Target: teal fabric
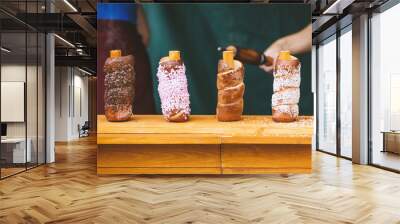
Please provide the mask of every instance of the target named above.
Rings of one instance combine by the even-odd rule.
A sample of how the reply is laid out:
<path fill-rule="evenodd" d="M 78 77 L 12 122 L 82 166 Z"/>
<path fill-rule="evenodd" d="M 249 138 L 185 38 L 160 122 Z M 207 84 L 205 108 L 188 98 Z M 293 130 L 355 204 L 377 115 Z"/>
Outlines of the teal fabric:
<path fill-rule="evenodd" d="M 154 85 L 155 100 L 157 107 L 157 112 L 161 113 L 159 95 L 157 89 L 158 82 L 156 76 L 159 58 L 167 55 L 169 50 L 175 49 L 180 51 L 187 68 L 192 114 L 215 114 L 217 100 L 216 79 L 217 63 L 221 56 L 216 47 L 232 44 L 246 48 L 252 48 L 261 52 L 278 38 L 299 31 L 311 22 L 311 11 L 309 5 L 301 4 L 204 4 L 143 4 L 150 28 L 151 38 L 149 49 Z M 272 75 L 267 73 L 252 65 L 245 65 L 245 83 L 246 87 L 244 99 L 245 101 L 244 114 L 260 115 L 271 114 L 271 102 L 273 79 Z M 311 90 L 311 52 L 297 56 L 302 64 L 302 77 L 300 107 L 300 114 L 307 115 L 313 115 L 313 96 Z"/>

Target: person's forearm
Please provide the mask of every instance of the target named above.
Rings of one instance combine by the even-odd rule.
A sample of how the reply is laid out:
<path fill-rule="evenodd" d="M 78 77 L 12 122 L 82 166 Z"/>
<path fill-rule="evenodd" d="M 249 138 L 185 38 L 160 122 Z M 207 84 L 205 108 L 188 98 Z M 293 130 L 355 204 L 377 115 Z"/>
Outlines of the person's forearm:
<path fill-rule="evenodd" d="M 277 40 L 266 49 L 263 54 L 268 57 L 274 58 L 276 60 L 278 56 L 280 51 L 284 51 L 287 50 L 291 52 L 291 54 L 298 54 L 306 52 L 311 51 L 312 45 L 312 38 L 311 34 L 312 30 L 311 24 L 298 32 L 284 37 Z M 260 68 L 267 72 L 271 73 L 274 69 L 274 65 L 261 65 Z"/>
<path fill-rule="evenodd" d="M 142 37 L 142 40 L 145 46 L 147 46 L 149 42 L 150 36 L 147 22 L 146 17 L 144 14 L 144 10 L 143 10 L 142 6 L 138 6 L 137 14 L 138 12 L 137 19 L 137 28 L 139 33 Z"/>
<path fill-rule="evenodd" d="M 288 50 L 292 52 L 293 54 L 297 54 L 307 52 L 311 50 L 312 46 L 312 29 L 311 24 L 310 24 L 302 30 L 296 33 L 287 36 L 282 38 L 277 41 L 277 44 L 280 45 L 283 50 Z"/>

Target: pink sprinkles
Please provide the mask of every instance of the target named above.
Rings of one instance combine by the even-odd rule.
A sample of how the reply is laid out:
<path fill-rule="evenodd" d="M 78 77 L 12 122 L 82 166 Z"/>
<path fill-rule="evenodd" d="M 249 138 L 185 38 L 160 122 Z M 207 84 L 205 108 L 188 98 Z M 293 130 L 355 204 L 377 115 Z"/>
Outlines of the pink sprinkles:
<path fill-rule="evenodd" d="M 183 64 L 175 67 L 168 72 L 165 68 L 165 66 L 160 63 L 158 69 L 157 75 L 159 83 L 158 88 L 159 96 L 160 94 L 162 112 L 164 116 L 168 117 L 173 111 L 182 111 L 189 116 L 190 113 L 190 102 L 188 88 L 187 79 L 185 73 L 185 65 Z"/>

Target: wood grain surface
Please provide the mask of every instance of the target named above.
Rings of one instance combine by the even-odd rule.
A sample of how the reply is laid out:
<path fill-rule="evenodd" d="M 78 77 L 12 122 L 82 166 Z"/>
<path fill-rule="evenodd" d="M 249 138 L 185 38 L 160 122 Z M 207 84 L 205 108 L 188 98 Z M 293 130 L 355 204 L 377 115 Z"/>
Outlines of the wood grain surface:
<path fill-rule="evenodd" d="M 311 144 L 311 138 L 313 130 L 313 117 L 300 117 L 297 122 L 289 123 L 279 123 L 272 121 L 271 116 L 243 116 L 242 121 L 230 122 L 218 122 L 214 115 L 191 115 L 189 122 L 179 123 L 166 122 L 161 115 L 135 115 L 132 120 L 125 122 L 108 122 L 103 115 L 98 115 L 98 144 L 134 144 L 138 141 L 138 144 L 166 144 L 169 135 L 171 140 L 172 144 L 209 144 L 220 139 L 221 143 L 240 144 Z M 109 134 L 118 134 L 114 140 Z M 141 134 L 136 137 L 132 134 Z M 129 136 L 122 135 L 129 134 Z"/>
<path fill-rule="evenodd" d="M 222 165 L 223 168 L 231 168 L 235 167 L 246 168 L 271 168 L 275 169 L 280 168 L 290 168 L 311 169 L 311 145 L 261 145 L 254 144 L 252 145 L 221 145 Z"/>
<path fill-rule="evenodd" d="M 98 134 L 97 141 L 98 144 L 113 144 L 117 145 L 122 144 L 140 144 L 138 145 L 147 144 L 222 144 L 221 138 L 217 135 L 211 134 L 167 134 L 158 133 L 160 134 Z"/>
<path fill-rule="evenodd" d="M 97 161 L 98 167 L 143 167 L 166 168 L 191 167 L 189 168 L 201 167 L 205 168 L 214 167 L 220 167 L 220 150 L 219 145 L 192 145 L 188 146 L 184 145 L 99 145 Z"/>
<path fill-rule="evenodd" d="M 164 167 L 115 167 L 98 167 L 97 169 L 97 173 L 102 176 L 106 175 L 129 174 L 168 174 L 172 174 L 176 175 L 181 174 L 202 174 L 200 175 L 209 174 L 221 174 L 221 168 L 217 167 L 212 167 L 208 168 L 200 167 L 193 168 L 177 167 L 166 168 Z"/>
<path fill-rule="evenodd" d="M 222 168 L 220 173 L 225 175 L 230 174 L 250 175 L 258 174 L 307 174 L 312 173 L 312 169 L 287 167 L 288 168 L 243 168 L 238 167 L 234 168 Z"/>

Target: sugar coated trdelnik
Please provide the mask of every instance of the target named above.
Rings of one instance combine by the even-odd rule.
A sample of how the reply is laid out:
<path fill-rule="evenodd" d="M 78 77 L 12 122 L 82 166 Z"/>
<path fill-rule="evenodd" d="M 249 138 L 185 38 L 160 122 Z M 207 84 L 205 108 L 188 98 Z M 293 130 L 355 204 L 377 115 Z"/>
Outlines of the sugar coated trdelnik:
<path fill-rule="evenodd" d="M 300 86 L 301 78 L 300 73 L 301 65 L 298 59 L 290 54 L 290 52 L 286 51 L 281 51 L 276 62 L 274 73 L 274 78 L 273 89 L 274 93 L 272 96 L 272 117 L 274 121 L 281 122 L 290 122 L 298 120 L 299 109 L 298 104 L 300 97 Z"/>
<path fill-rule="evenodd" d="M 159 83 L 158 88 L 159 96 L 160 94 L 162 112 L 166 120 L 173 122 L 183 122 L 189 120 L 190 110 L 190 103 L 187 80 L 185 72 L 185 66 L 183 62 L 180 57 L 180 51 L 170 51 L 168 57 L 164 57 L 160 60 L 157 75 Z"/>

